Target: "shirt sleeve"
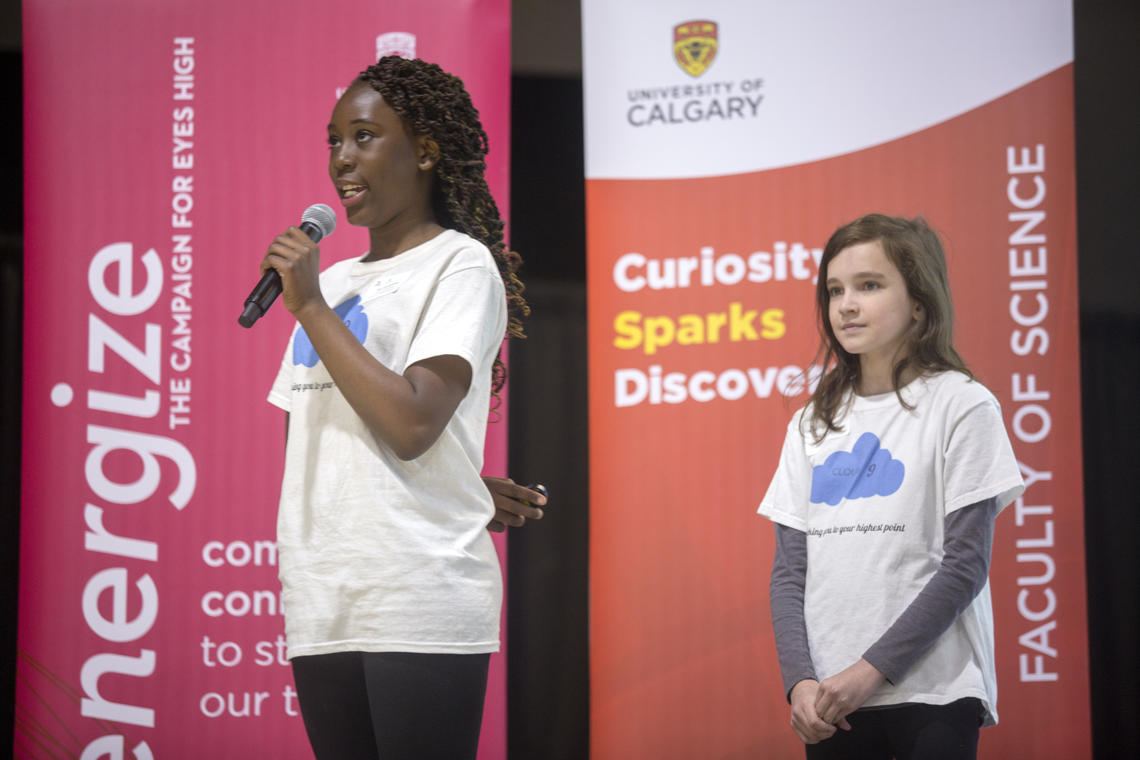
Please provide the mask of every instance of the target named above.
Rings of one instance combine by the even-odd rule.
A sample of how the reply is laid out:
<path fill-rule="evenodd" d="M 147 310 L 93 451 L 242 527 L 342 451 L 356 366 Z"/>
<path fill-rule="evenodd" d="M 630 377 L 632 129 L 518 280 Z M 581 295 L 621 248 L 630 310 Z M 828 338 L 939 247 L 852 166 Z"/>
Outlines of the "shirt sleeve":
<path fill-rule="evenodd" d="M 800 430 L 800 422 L 804 412 L 796 413 L 789 424 L 777 469 L 758 509 L 758 513 L 778 523 L 802 532 L 807 530 L 807 504 L 810 493 L 811 468 L 804 446 L 804 440 Z"/>
<path fill-rule="evenodd" d="M 506 308 L 505 293 L 500 275 L 483 267 L 470 267 L 446 273 L 439 281 L 417 328 L 407 358 L 407 366 L 428 358 L 443 355 L 456 355 L 467 361 L 475 372 L 479 368 L 481 359 L 489 352 L 496 351 L 504 338 L 506 326 Z"/>
<path fill-rule="evenodd" d="M 804 613 L 804 593 L 807 564 L 806 533 L 777 523 L 774 527 L 775 539 L 775 551 L 770 583 L 770 608 L 785 697 L 790 700 L 790 692 L 796 684 L 805 679 L 818 680 L 811 660 Z"/>
<path fill-rule="evenodd" d="M 945 519 L 944 555 L 939 568 L 893 624 L 864 654 L 863 658 L 883 674 L 890 683 L 898 684 L 913 665 L 934 646 L 937 640 L 969 605 L 987 582 L 994 532 L 994 520 L 998 510 L 995 497 L 952 512 Z"/>
<path fill-rule="evenodd" d="M 945 509 L 947 514 L 966 506 L 994 497 L 998 513 L 1023 492 L 1024 487 L 1019 468 L 1005 429 L 997 401 L 983 388 L 986 398 L 971 405 L 951 424 L 946 441 L 944 481 Z"/>
<path fill-rule="evenodd" d="M 279 370 L 268 395 L 267 399 L 270 403 L 287 412 L 291 411 L 292 392 L 291 392 L 293 364 L 292 360 L 292 347 L 293 341 L 291 337 L 287 344 Z M 296 331 L 296 326 L 294 326 L 294 334 Z"/>

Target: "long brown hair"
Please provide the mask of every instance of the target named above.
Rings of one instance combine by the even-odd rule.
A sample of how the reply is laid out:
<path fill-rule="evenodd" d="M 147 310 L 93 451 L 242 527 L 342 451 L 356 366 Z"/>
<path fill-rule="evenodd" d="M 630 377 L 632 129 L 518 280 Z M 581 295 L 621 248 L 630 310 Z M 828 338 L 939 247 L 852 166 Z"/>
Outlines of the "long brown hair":
<path fill-rule="evenodd" d="M 505 287 L 508 310 L 506 338 L 525 338 L 522 321 L 531 311 L 523 295 L 524 286 L 517 274 L 522 262 L 520 255 L 509 249 L 504 242 L 504 223 L 486 182 L 485 176 L 488 141 L 477 112 L 460 78 L 446 72 L 435 63 L 386 55 L 360 74 L 357 80 L 366 83 L 381 94 L 386 102 L 410 127 L 414 135 L 428 135 L 440 147 L 432 193 L 432 210 L 442 226 L 459 230 L 487 246 L 495 260 Z M 497 399 L 506 378 L 506 369 L 500 355 L 496 357 L 492 372 L 492 394 Z"/>
<path fill-rule="evenodd" d="M 828 240 L 821 259 L 816 291 L 817 318 L 821 339 L 817 362 L 827 369 L 811 395 L 812 408 L 811 427 L 818 442 L 827 432 L 841 429 L 836 421 L 842 405 L 861 379 L 859 357 L 844 350 L 832 330 L 829 315 L 830 296 L 827 281 L 828 264 L 841 252 L 852 245 L 877 241 L 890 261 L 902 275 L 908 294 L 921 308 L 922 317 L 911 328 L 906 341 L 907 350 L 892 368 L 892 385 L 903 407 L 911 408 L 901 394 L 901 379 L 909 369 L 921 375 L 950 370 L 958 371 L 972 378 L 971 372 L 953 345 L 954 314 L 943 247 L 937 235 L 921 217 L 911 220 L 872 213 L 861 217 L 837 229 Z"/>

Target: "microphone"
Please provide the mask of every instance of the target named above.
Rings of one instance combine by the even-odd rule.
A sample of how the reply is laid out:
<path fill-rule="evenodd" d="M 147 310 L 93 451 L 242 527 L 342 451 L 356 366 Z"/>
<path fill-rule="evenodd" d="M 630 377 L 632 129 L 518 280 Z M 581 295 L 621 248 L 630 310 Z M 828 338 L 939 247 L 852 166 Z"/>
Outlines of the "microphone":
<path fill-rule="evenodd" d="M 267 269 L 260 280 L 245 301 L 243 310 L 237 322 L 245 328 L 251 327 L 259 318 L 263 316 L 282 291 L 281 277 L 275 269 Z M 304 211 L 299 228 L 314 242 L 318 242 L 323 238 L 332 234 L 336 225 L 335 211 L 327 205 L 318 203 L 310 206 Z"/>

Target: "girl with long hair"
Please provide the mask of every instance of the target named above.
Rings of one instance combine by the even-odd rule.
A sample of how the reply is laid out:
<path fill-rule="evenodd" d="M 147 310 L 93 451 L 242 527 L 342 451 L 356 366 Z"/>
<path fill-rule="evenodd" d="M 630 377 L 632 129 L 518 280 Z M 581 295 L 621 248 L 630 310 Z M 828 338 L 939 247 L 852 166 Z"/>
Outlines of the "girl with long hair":
<path fill-rule="evenodd" d="M 383 58 L 360 74 L 337 102 L 328 125 L 329 173 L 350 223 L 368 227 L 370 248 L 361 258 L 336 263 L 319 274 L 319 247 L 294 226 L 277 236 L 261 264 L 281 274 L 284 304 L 298 320 L 268 400 L 288 412 L 286 458 L 278 521 L 279 566 L 284 598 L 287 642 L 304 723 L 317 758 L 475 758 L 490 654 L 498 649 L 502 590 L 499 564 L 487 527 L 502 527 L 507 517 L 480 480 L 488 412 L 505 379 L 499 351 L 504 337 L 522 337 L 521 320 L 528 311 L 516 273 L 521 259 L 504 245 L 502 220 L 484 179 L 487 138 L 463 82 L 436 65 L 392 56 Z M 514 493 L 542 503 L 541 495 L 521 488 Z"/>
<path fill-rule="evenodd" d="M 997 723 L 992 614 L 988 574 L 995 516 L 1022 492 L 1023 484 L 995 397 L 975 379 L 953 346 L 953 310 L 942 244 L 926 222 L 869 214 L 839 228 L 828 241 L 821 260 L 816 296 L 824 372 L 807 405 L 790 422 L 778 467 L 758 511 L 774 522 L 776 548 L 770 587 L 771 608 L 780 665 L 794 732 L 805 742 L 807 758 L 975 758 L 979 726 Z"/>

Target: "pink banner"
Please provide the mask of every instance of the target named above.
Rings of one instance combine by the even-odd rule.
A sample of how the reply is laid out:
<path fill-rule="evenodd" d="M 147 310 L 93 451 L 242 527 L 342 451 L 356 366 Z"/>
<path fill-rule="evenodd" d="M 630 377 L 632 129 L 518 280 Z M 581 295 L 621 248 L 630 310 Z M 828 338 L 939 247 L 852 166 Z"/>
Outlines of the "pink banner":
<path fill-rule="evenodd" d="M 329 0 L 323 3 L 201 0 L 161 4 L 28 0 L 24 4 L 26 218 L 23 482 L 16 757 L 310 757 L 286 660 L 273 534 L 285 430 L 281 412 L 264 402 L 292 324 L 280 305 L 248 332 L 235 321 L 269 240 L 312 203 L 336 201 L 326 173 L 325 128 L 337 92 L 379 54 L 394 52 L 429 59 L 464 78 L 490 139 L 488 182 L 502 209 L 508 196 L 509 4 L 508 0 L 388 2 Z M 493 657 L 480 758 L 505 757 L 505 671 L 503 654 Z M 340 229 L 321 246 L 324 265 L 366 251 L 367 236 L 341 219 Z M 488 432 L 487 473 L 505 471 L 506 408 Z"/>

